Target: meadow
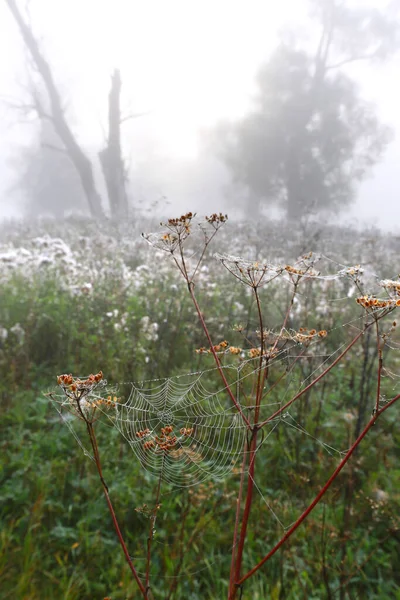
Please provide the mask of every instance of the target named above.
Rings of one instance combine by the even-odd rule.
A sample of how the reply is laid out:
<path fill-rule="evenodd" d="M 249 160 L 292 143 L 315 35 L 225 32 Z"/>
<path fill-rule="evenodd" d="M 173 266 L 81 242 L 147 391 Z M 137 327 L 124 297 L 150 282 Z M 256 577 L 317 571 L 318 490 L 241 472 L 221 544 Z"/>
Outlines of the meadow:
<path fill-rule="evenodd" d="M 87 376 L 101 370 L 107 380 L 106 393 L 120 395 L 122 405 L 132 397 L 132 390 L 157 390 L 165 381 L 185 384 L 185 395 L 200 373 L 203 395 L 190 401 L 201 416 L 202 406 L 221 399 L 221 378 L 184 279 L 156 235 L 152 248 L 139 232 L 158 230 L 158 222 L 145 221 L 122 225 L 71 218 L 57 222 L 48 220 L 3 225 L 0 234 L 0 428 L 1 432 L 0 503 L 0 598 L 23 600 L 128 600 L 142 597 L 119 545 L 87 443 L 84 420 L 66 417 L 56 380 L 59 375 Z M 237 223 L 228 221 L 210 244 L 196 274 L 195 292 L 220 362 L 232 386 L 239 385 L 244 415 L 253 416 L 251 375 L 261 371 L 259 314 L 252 290 L 223 266 L 248 264 L 238 256 L 252 263 L 282 265 L 282 277 L 258 289 L 266 337 L 272 337 L 267 396 L 262 402 L 267 415 L 285 404 L 336 359 L 367 322 L 379 314 L 381 349 L 373 323 L 335 367 L 268 425 L 257 447 L 257 480 L 243 554 L 242 573 L 249 572 L 290 528 L 324 484 L 375 412 L 399 393 L 400 359 L 396 309 L 362 306 L 355 298 L 390 298 L 381 281 L 398 281 L 400 238 L 377 232 L 308 224 L 295 228 L 272 223 Z M 375 423 L 309 516 L 273 556 L 237 590 L 237 599 L 400 599 L 400 437 L 398 422 L 399 405 L 394 404 Z M 214 473 L 210 465 L 221 466 L 224 440 L 217 436 L 212 412 L 208 424 L 215 450 L 201 478 L 194 458 L 191 482 L 184 470 L 176 481 L 140 459 L 128 434 L 111 425 L 106 414 L 96 425 L 104 475 L 129 552 L 140 576 L 145 576 L 149 536 L 152 542 L 151 595 L 158 600 L 225 599 L 229 594 L 233 527 L 242 472 L 240 454 L 230 446 L 229 464 Z M 293 295 L 295 273 L 285 268 L 312 250 L 315 277 L 304 277 Z M 151 527 L 155 502 L 159 506 L 155 526 Z M 194 240 L 188 256 L 197 257 Z M 314 345 L 314 332 L 325 332 Z"/>

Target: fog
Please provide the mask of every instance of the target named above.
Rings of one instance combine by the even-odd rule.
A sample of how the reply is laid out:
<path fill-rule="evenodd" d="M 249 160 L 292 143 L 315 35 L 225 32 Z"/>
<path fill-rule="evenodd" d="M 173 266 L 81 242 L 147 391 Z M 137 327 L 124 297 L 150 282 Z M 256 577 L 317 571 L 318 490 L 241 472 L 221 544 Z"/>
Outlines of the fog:
<path fill-rule="evenodd" d="M 98 157 L 108 135 L 108 98 L 111 74 L 118 68 L 121 75 L 121 139 L 128 200 L 131 215 L 143 214 L 155 208 L 173 213 L 185 210 L 220 211 L 249 216 L 249 207 L 259 206 L 263 215 L 285 214 L 282 186 L 276 184 L 276 175 L 271 173 L 266 194 L 257 195 L 257 185 L 249 191 L 245 183 L 251 176 L 254 160 L 269 165 L 271 149 L 232 155 L 224 161 L 225 151 L 219 152 L 218 130 L 223 126 L 237 133 L 237 124 L 246 122 L 260 96 L 257 76 L 284 39 L 288 47 L 314 55 L 322 31 L 318 22 L 310 17 L 310 2 L 289 0 L 273 3 L 257 0 L 218 1 L 150 0 L 146 2 L 117 0 L 98 2 L 32 0 L 16 3 L 38 42 L 40 50 L 50 66 L 61 98 L 65 118 L 84 152 L 92 163 L 96 186 L 108 215 L 107 191 Z M 44 134 L 36 100 L 48 109 L 47 91 L 5 0 L 0 3 L 0 51 L 3 58 L 0 69 L 0 212 L 2 218 L 53 212 L 51 204 L 58 205 L 55 215 L 76 211 L 88 213 L 88 206 L 74 168 L 61 160 L 60 154 L 69 155 L 56 134 Z M 372 225 L 395 232 L 400 219 L 399 180 L 400 144 L 398 133 L 400 125 L 400 89 L 396 84 L 400 63 L 396 39 L 382 60 L 361 60 L 343 64 L 339 72 L 359 85 L 359 98 L 374 105 L 370 109 L 381 124 L 390 126 L 392 132 L 375 158 L 364 161 L 368 166 L 362 176 L 347 174 L 354 189 L 354 201 L 344 200 L 344 192 L 337 193 L 338 205 L 329 215 L 329 219 L 358 226 Z M 45 150 L 49 167 L 34 170 L 37 190 L 33 193 L 25 174 L 32 157 Z M 394 16 L 397 2 L 366 1 L 345 2 L 348 8 L 367 7 L 389 10 Z M 65 169 L 62 181 L 68 180 L 66 187 L 54 176 L 58 169 Z M 319 192 L 315 191 L 314 205 L 319 201 Z"/>

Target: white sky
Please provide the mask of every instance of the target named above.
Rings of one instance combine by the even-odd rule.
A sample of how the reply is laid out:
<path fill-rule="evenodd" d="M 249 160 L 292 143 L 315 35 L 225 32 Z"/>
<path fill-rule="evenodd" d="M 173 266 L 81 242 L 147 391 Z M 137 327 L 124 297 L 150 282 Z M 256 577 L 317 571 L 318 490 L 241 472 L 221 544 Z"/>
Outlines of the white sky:
<path fill-rule="evenodd" d="M 245 112 L 254 91 L 254 76 L 277 42 L 280 29 L 287 23 L 301 33 L 306 13 L 304 0 L 144 0 L 29 0 L 19 0 L 20 7 L 28 4 L 35 34 L 40 37 L 45 54 L 50 61 L 80 140 L 96 148 L 101 145 L 103 137 L 102 127 L 106 122 L 106 107 L 111 71 L 116 65 L 120 68 L 123 80 L 123 104 L 127 113 L 149 111 L 148 115 L 129 123 L 128 151 L 136 155 L 143 148 L 149 157 L 152 153 L 189 157 L 196 155 L 196 143 L 199 130 L 210 127 L 222 118 L 239 116 Z M 399 180 L 400 144 L 399 139 L 390 148 L 382 165 L 376 169 L 374 179 L 363 184 L 358 205 L 352 212 L 357 219 L 357 211 L 362 207 L 363 218 L 389 228 L 400 222 Z M 17 101 L 23 97 L 21 86 L 28 79 L 23 46 L 19 33 L 4 1 L 0 4 L 0 95 Z M 382 119 L 400 130 L 400 86 L 395 84 L 400 64 L 399 59 L 383 68 L 360 70 L 365 96 L 376 102 Z M 18 127 L 16 113 L 0 106 L 0 197 L 0 213 L 7 205 L 11 173 L 4 161 L 11 155 L 15 156 L 19 142 L 28 143 L 31 129 L 25 125 Z M 371 3 L 377 6 L 386 5 L 384 1 L 376 0 Z M 352 3 L 365 4 L 356 0 Z"/>

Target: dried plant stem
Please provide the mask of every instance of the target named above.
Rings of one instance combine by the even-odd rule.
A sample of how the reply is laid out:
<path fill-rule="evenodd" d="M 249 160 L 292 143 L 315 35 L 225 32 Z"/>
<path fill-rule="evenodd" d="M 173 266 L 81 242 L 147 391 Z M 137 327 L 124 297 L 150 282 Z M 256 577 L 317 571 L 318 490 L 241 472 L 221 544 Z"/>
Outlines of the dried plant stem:
<path fill-rule="evenodd" d="M 348 461 L 362 440 L 373 426 L 381 414 L 387 410 L 391 406 L 400 398 L 399 393 L 382 408 L 375 412 L 365 427 L 339 464 L 330 477 L 321 489 L 315 498 L 307 508 L 279 541 L 267 554 L 261 561 L 239 580 L 235 582 L 235 586 L 241 586 L 244 582 L 258 571 L 276 552 L 297 529 L 323 497 Z"/>
<path fill-rule="evenodd" d="M 240 482 L 239 491 L 238 495 L 237 500 L 235 519 L 234 531 L 232 543 L 232 551 L 230 573 L 228 591 L 228 600 L 231 596 L 234 590 L 235 570 L 236 559 L 237 553 L 237 540 L 241 508 L 242 497 L 243 493 L 244 475 L 245 470 L 247 461 L 247 454 L 245 450 L 246 449 L 247 441 L 246 441 L 244 446 L 240 477 Z"/>
<path fill-rule="evenodd" d="M 261 305 L 257 287 L 254 288 L 254 293 L 256 301 L 259 323 L 261 339 L 259 368 L 258 370 L 256 392 L 256 403 L 254 417 L 254 421 L 255 425 L 258 422 L 259 418 L 260 407 L 265 378 L 267 373 L 267 365 L 263 370 L 263 363 L 265 363 L 264 351 L 265 347 L 264 334 L 264 329 Z"/>
<path fill-rule="evenodd" d="M 106 484 L 103 475 L 98 446 L 93 424 L 85 419 L 88 432 L 94 455 L 94 459 L 102 486 L 103 490 L 117 536 L 130 569 L 138 585 L 142 595 L 145 600 L 148 600 L 148 594 L 133 564 L 120 529 L 117 519 L 109 494 L 108 486 Z"/>
<path fill-rule="evenodd" d="M 235 564 L 234 578 L 236 582 L 239 578 L 242 564 L 243 554 L 249 520 L 253 500 L 253 496 L 255 477 L 255 461 L 257 449 L 257 437 L 258 429 L 254 430 L 250 440 L 249 449 L 249 465 L 247 481 L 246 497 L 241 526 L 241 527 Z M 236 593 L 235 582 L 230 598 L 234 598 Z"/>
<path fill-rule="evenodd" d="M 223 371 L 219 358 L 215 350 L 212 342 L 211 337 L 206 324 L 195 295 L 194 292 L 194 284 L 188 281 L 188 286 L 189 292 L 198 315 L 200 320 L 201 324 L 206 336 L 218 370 L 227 392 L 231 400 L 238 411 L 241 417 L 246 424 L 249 429 L 253 428 L 252 427 L 250 422 L 243 412 L 234 395 L 231 389 Z"/>
<path fill-rule="evenodd" d="M 252 429 L 252 434 L 249 445 L 249 467 L 247 480 L 246 497 L 238 545 L 235 560 L 235 565 L 233 570 L 234 578 L 232 582 L 232 567 L 231 572 L 229 590 L 229 598 L 234 598 L 236 591 L 234 583 L 240 576 L 244 548 L 253 499 L 255 468 L 255 463 L 257 447 L 257 438 L 258 428 L 254 425 Z M 256 424 L 259 420 L 260 408 L 265 380 L 267 376 L 267 364 L 263 369 L 265 343 L 264 338 L 264 329 L 261 305 L 257 287 L 254 287 L 254 293 L 256 301 L 259 323 L 261 339 L 260 360 L 259 364 L 255 394 L 255 402 L 254 423 Z M 235 523 L 234 544 L 234 548 L 236 544 L 238 522 Z M 242 491 L 242 485 L 241 483 L 240 496 Z M 236 517 L 239 517 L 237 512 Z"/>

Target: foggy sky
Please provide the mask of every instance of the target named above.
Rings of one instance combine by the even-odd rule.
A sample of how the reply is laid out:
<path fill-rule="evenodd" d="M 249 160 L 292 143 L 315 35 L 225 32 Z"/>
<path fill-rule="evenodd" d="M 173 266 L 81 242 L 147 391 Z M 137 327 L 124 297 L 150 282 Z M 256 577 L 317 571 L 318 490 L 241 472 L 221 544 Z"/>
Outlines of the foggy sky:
<path fill-rule="evenodd" d="M 123 107 L 125 114 L 146 112 L 145 116 L 126 122 L 123 130 L 125 154 L 136 170 L 142 165 L 151 172 L 152 161 L 156 164 L 164 157 L 173 162 L 175 158 L 192 170 L 198 149 L 197 137 L 201 130 L 210 128 L 222 118 L 240 117 L 249 109 L 255 89 L 254 76 L 276 45 L 283 25 L 290 27 L 307 43 L 307 12 L 304 1 L 285 0 L 275 3 L 262 0 L 145 0 L 102 0 L 56 0 L 31 0 L 29 8 L 35 34 L 40 37 L 45 56 L 49 59 L 66 104 L 68 118 L 83 145 L 95 153 L 103 144 L 110 75 L 114 67 L 120 67 L 123 80 Z M 15 179 L 9 160 L 18 156 L 18 146 L 29 145 L 35 130 L 35 124 L 21 123 L 21 114 L 8 105 L 26 101 L 27 94 L 24 88 L 28 80 L 27 57 L 20 34 L 4 2 L 0 2 L 0 52 L 3 59 L 0 64 L 0 215 L 9 215 L 18 212 L 17 196 L 9 191 Z M 362 184 L 356 205 L 344 211 L 345 221 L 372 223 L 394 231 L 400 221 L 400 139 L 398 135 L 371 176 Z M 397 84 L 400 60 L 399 56 L 384 66 L 354 66 L 349 73 L 361 83 L 364 97 L 376 103 L 381 120 L 400 132 L 400 88 Z M 176 169 L 172 169 L 174 181 L 168 181 L 168 171 L 151 193 L 168 196 L 171 202 L 190 210 L 190 189 L 180 190 Z M 376 0 L 368 3 L 382 8 L 387 2 Z M 367 1 L 352 4 L 367 5 Z"/>

